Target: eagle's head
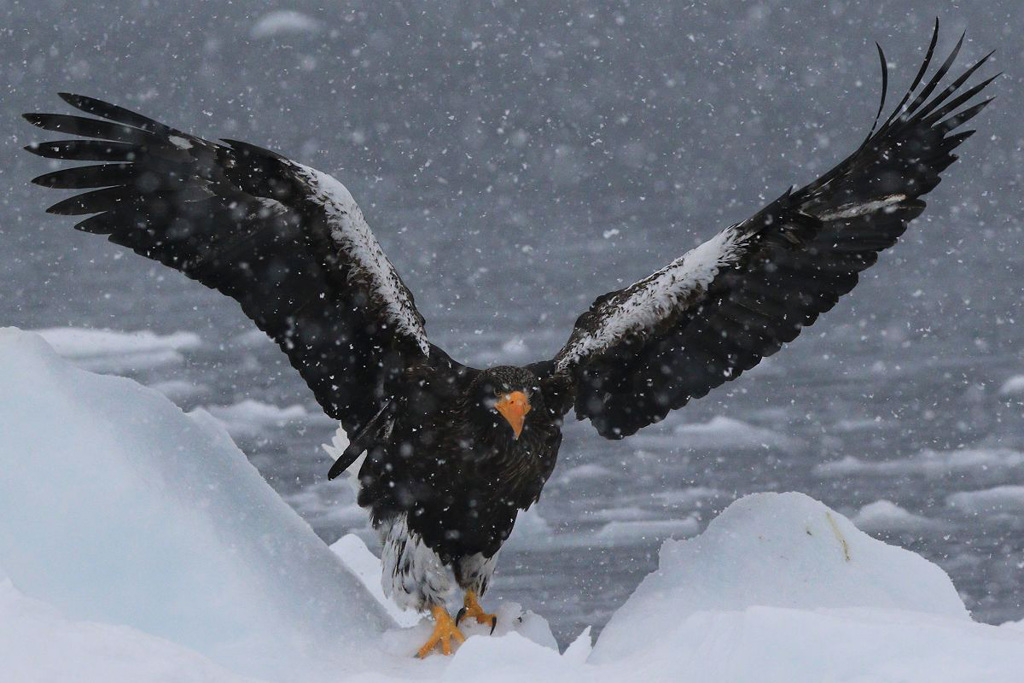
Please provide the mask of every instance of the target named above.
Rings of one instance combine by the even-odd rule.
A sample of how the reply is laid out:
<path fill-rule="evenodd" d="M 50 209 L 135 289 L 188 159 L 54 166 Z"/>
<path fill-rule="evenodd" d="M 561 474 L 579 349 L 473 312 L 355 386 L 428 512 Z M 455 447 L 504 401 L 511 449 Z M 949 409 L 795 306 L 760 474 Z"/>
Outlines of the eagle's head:
<path fill-rule="evenodd" d="M 527 424 L 527 417 L 530 412 L 540 407 L 543 399 L 540 393 L 538 378 L 527 369 L 513 366 L 499 366 L 482 371 L 471 386 L 470 393 L 471 409 L 475 415 L 477 424 L 491 429 L 506 430 L 508 435 L 514 440 L 518 440 Z"/>

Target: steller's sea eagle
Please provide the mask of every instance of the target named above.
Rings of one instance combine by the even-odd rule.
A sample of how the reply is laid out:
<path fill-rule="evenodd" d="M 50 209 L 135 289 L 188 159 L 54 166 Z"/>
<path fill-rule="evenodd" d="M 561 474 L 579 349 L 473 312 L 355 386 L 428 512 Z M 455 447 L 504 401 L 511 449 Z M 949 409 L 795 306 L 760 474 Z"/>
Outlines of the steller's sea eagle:
<path fill-rule="evenodd" d="M 940 182 L 940 174 L 957 158 L 952 152 L 974 132 L 957 130 L 991 101 L 974 99 L 993 78 L 964 87 L 988 55 L 941 89 L 964 39 L 926 81 L 938 37 L 937 21 L 925 58 L 906 95 L 883 121 L 888 72 L 881 48 L 882 96 L 872 129 L 860 147 L 823 176 L 801 188 L 789 190 L 748 219 L 731 226 L 653 274 L 625 288 L 599 297 L 577 320 L 567 343 L 553 358 L 521 367 L 472 368 L 459 363 L 430 343 L 412 295 L 374 237 L 348 190 L 333 177 L 260 147 L 234 140 L 207 141 L 123 108 L 82 95 L 60 94 L 66 102 L 89 116 L 32 113 L 24 117 L 39 128 L 86 138 L 30 144 L 27 150 L 45 158 L 102 163 L 63 168 L 33 179 L 40 186 L 83 191 L 48 208 L 52 214 L 90 215 L 75 226 L 162 263 L 237 300 L 247 316 L 280 345 L 324 409 L 351 436 L 350 444 L 328 473 L 332 479 L 366 453 L 358 472 L 360 496 L 382 538 L 383 588 L 400 606 L 433 613 L 436 629 L 418 653 L 423 657 L 438 646 L 447 654 L 463 637 L 457 625 L 464 616 L 494 625 L 477 600 L 486 590 L 499 552 L 519 513 L 536 502 L 556 463 L 563 417 L 571 408 L 609 440 L 626 437 L 751 368 L 780 349 L 837 302 L 925 208 L 922 197 Z M 458 587 L 464 590 L 464 606 L 453 620 L 445 605 Z"/>

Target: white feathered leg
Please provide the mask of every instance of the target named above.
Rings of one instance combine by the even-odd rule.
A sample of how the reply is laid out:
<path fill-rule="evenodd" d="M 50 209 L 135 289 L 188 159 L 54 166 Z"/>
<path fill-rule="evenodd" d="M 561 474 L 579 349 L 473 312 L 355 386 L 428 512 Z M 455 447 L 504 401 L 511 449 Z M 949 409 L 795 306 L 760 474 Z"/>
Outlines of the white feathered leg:
<path fill-rule="evenodd" d="M 454 593 L 456 586 L 452 571 L 444 566 L 439 556 L 425 544 L 420 536 L 408 529 L 406 516 L 402 515 L 378 527 L 383 546 L 381 555 L 382 569 L 382 584 L 385 595 L 391 598 L 400 608 L 426 611 L 433 607 L 444 606 Z"/>

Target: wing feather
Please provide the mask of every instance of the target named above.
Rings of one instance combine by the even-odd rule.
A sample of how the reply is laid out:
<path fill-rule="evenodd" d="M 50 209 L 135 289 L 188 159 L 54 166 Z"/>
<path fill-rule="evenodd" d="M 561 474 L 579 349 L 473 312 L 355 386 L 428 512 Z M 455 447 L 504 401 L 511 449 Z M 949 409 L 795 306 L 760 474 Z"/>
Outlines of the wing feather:
<path fill-rule="evenodd" d="M 939 184 L 940 174 L 957 158 L 953 153 L 974 131 L 952 132 L 983 110 L 990 100 L 970 104 L 996 77 L 962 88 L 991 55 L 971 65 L 945 88 L 939 89 L 963 45 L 963 35 L 935 73 L 927 77 L 937 44 L 938 21 L 925 57 L 907 92 L 880 126 L 888 77 L 884 53 L 879 49 L 884 90 L 871 132 L 856 151 L 818 179 L 800 189 L 787 192 L 750 219 L 730 227 L 656 273 L 624 289 L 601 296 L 577 321 L 570 339 L 553 361 L 554 373 L 571 377 L 575 384 L 575 412 L 580 419 L 590 419 L 601 435 L 614 439 L 629 435 L 747 370 L 788 343 L 858 284 L 859 273 L 875 263 L 879 252 L 891 247 L 926 206 L 921 197 Z"/>
<path fill-rule="evenodd" d="M 245 314 L 281 346 L 328 414 L 340 420 L 347 431 L 355 434 L 384 406 L 389 378 L 432 355 L 422 320 L 411 294 L 373 236 L 360 209 L 344 186 L 332 177 L 270 151 L 238 141 L 211 142 L 177 130 L 135 112 L 89 97 L 64 93 L 60 96 L 74 107 L 97 118 L 58 114 L 26 114 L 25 119 L 41 129 L 85 137 L 29 145 L 28 150 L 45 158 L 112 163 L 63 168 L 33 180 L 44 187 L 85 190 L 50 207 L 52 213 L 83 216 L 76 229 L 107 236 L 109 240 L 166 265 L 237 300 Z"/>

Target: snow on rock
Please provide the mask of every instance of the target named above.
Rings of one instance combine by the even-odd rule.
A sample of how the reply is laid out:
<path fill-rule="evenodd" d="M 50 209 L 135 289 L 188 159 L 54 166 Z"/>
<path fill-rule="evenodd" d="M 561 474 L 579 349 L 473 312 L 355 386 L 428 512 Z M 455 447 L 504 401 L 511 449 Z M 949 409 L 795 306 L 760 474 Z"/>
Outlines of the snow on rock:
<path fill-rule="evenodd" d="M 917 531 L 937 528 L 942 526 L 940 522 L 910 512 L 888 500 L 879 500 L 862 507 L 852 520 L 859 529 L 866 532 L 884 532 Z"/>
<path fill-rule="evenodd" d="M 164 396 L 124 378 L 94 375 L 65 363 L 38 335 L 5 328 L 0 331 L 0 470 L 0 565 L 17 588 L 27 595 L 50 603 L 73 618 L 127 625 L 187 646 L 240 673 L 276 677 L 296 661 L 344 662 L 349 671 L 364 666 L 375 643 L 392 622 L 357 580 L 265 482 L 213 420 L 187 417 Z"/>
<path fill-rule="evenodd" d="M 71 328 L 52 328 L 35 331 L 61 356 L 72 361 L 80 367 L 97 372 L 118 372 L 144 369 L 181 363 L 184 359 L 181 352 L 195 349 L 202 345 L 200 339 L 196 334 L 188 332 L 176 332 L 166 335 L 158 335 L 149 331 L 125 332 L 106 330 Z"/>
<path fill-rule="evenodd" d="M 287 36 L 316 33 L 321 29 L 321 23 L 308 15 L 294 10 L 275 10 L 267 13 L 260 17 L 250 30 L 250 37 L 257 39 L 263 39 Z"/>

